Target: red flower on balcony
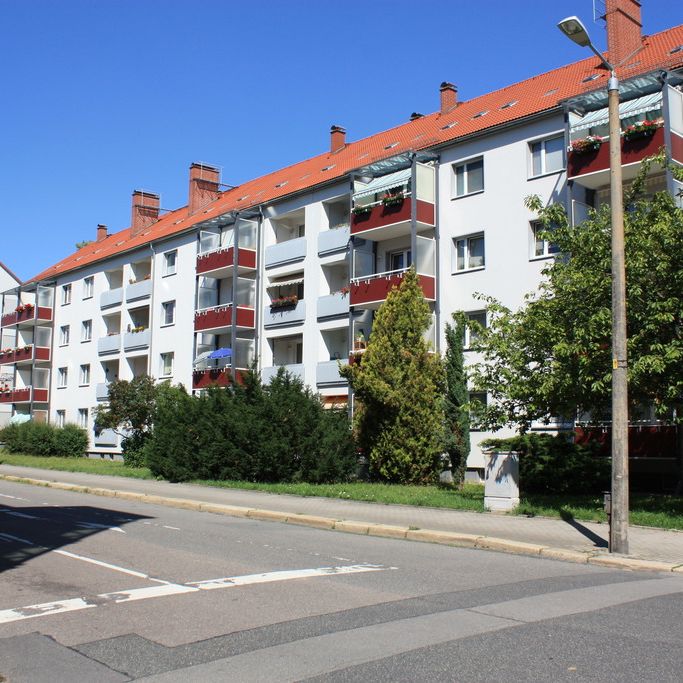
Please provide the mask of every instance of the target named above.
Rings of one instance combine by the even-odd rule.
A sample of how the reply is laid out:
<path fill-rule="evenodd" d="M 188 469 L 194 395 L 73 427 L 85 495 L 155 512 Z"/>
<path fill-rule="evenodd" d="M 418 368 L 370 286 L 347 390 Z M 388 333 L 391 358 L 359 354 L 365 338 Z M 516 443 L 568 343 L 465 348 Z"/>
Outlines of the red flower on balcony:
<path fill-rule="evenodd" d="M 637 138 L 649 135 L 653 135 L 657 129 L 663 126 L 663 119 L 658 119 L 656 120 L 645 120 L 639 121 L 627 127 L 622 133 L 625 140 L 637 139 Z"/>
<path fill-rule="evenodd" d="M 298 302 L 298 295 L 291 295 L 278 298 L 272 300 L 270 305 L 271 311 L 284 308 L 288 308 L 295 307 Z"/>

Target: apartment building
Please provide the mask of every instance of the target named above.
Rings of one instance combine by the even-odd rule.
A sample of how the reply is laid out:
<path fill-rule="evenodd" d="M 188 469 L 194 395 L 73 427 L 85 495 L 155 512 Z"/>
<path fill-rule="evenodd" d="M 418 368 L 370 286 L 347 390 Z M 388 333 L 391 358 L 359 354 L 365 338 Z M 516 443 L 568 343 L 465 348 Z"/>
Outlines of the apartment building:
<path fill-rule="evenodd" d="M 255 361 L 266 383 L 282 365 L 298 376 L 330 405 L 349 402 L 349 388 L 339 373 L 339 363 L 357 362 L 371 336 L 374 313 L 410 265 L 415 265 L 433 319 L 427 335 L 436 352 L 443 351 L 445 325 L 457 309 L 485 323 L 487 314 L 476 293 L 494 296 L 510 307 L 520 306 L 526 293 L 537 288 L 543 267 L 554 255 L 553 245 L 537 236 L 536 218 L 522 200 L 535 193 L 546 202 L 562 202 L 576 222 L 609 198 L 609 164 L 607 144 L 586 151 L 576 142 L 590 135 L 607 135 L 606 71 L 592 57 L 468 101 L 458 101 L 457 87 L 445 81 L 439 88 L 439 110 L 429 115 L 413 114 L 406 123 L 363 140 L 348 142 L 344 128 L 332 126 L 328 152 L 223 192 L 218 168 L 198 162 L 190 166 L 188 205 L 162 215 L 158 195 L 137 190 L 132 195 L 130 227 L 112 234 L 100 224 L 93 242 L 3 296 L 2 334 L 14 342 L 11 359 L 2 361 L 13 376 L 0 400 L 14 411 L 59 423 L 76 422 L 89 429 L 93 453 L 117 452 L 120 443 L 114 432 L 94 430 L 93 408 L 107 399 L 107 383 L 147 373 L 198 392 L 213 384 L 226 386 Z M 610 54 L 634 55 L 620 70 L 622 127 L 647 118 L 653 131 L 639 138 L 624 138 L 621 151 L 626 183 L 637 174 L 641 160 L 664 146 L 675 163 L 683 164 L 683 25 L 646 38 L 640 32 L 640 5 L 633 0 L 613 0 L 607 22 L 622 22 L 625 15 L 638 31 L 611 31 Z M 680 190 L 664 168 L 650 169 L 650 189 Z M 478 443 L 491 434 L 474 432 L 468 467 L 479 472 L 485 464 Z"/>

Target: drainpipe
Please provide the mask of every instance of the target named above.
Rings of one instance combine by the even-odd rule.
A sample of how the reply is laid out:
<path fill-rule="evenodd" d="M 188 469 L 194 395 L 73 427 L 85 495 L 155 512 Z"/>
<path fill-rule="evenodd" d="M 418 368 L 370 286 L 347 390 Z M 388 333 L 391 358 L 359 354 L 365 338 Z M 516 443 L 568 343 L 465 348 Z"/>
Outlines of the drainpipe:
<path fill-rule="evenodd" d="M 351 234 L 347 243 L 347 267 L 349 275 L 349 282 L 355 275 L 353 268 L 355 255 L 355 246 L 353 237 Z M 354 332 L 353 328 L 354 314 L 354 307 L 349 304 L 349 321 L 347 333 L 347 344 L 348 356 L 350 356 L 353 349 Z M 349 230 L 351 233 L 351 226 L 353 215 L 352 211 L 353 205 L 353 195 L 355 187 L 355 174 L 352 172 L 349 177 L 350 186 L 349 201 Z M 348 387 L 347 409 L 350 420 L 353 416 L 353 407 L 354 397 L 353 390 L 349 382 Z M 349 289 L 349 301 L 350 299 L 350 287 Z"/>
<path fill-rule="evenodd" d="M 439 194 L 439 161 L 437 158 L 434 169 L 434 193 L 435 203 L 434 207 L 435 217 L 435 252 L 434 256 L 435 262 L 435 349 L 436 353 L 441 353 L 441 303 L 442 299 L 441 294 L 442 289 L 441 285 L 440 244 L 440 232 L 439 209 L 440 205 Z"/>
<path fill-rule="evenodd" d="M 153 353 L 153 342 L 154 336 L 153 332 L 154 328 L 153 324 L 154 318 L 154 303 L 155 281 L 155 269 L 156 251 L 155 253 L 153 242 L 150 242 L 149 246 L 152 254 L 152 259 L 150 273 L 150 281 L 151 285 L 150 300 L 149 329 L 149 334 L 150 338 L 149 345 L 149 349 L 147 365 L 147 374 L 151 376 L 152 361 Z"/>
<path fill-rule="evenodd" d="M 238 211 L 235 215 L 235 220 L 233 230 L 233 262 L 232 271 L 233 271 L 231 296 L 232 300 L 231 331 L 231 376 L 233 384 L 236 382 L 235 353 L 235 345 L 237 333 L 237 286 L 238 270 L 239 248 L 239 227 L 240 215 Z"/>
<path fill-rule="evenodd" d="M 260 326 L 262 317 L 263 299 L 263 294 L 261 284 L 263 278 L 261 274 L 264 267 L 265 261 L 263 231 L 263 223 L 264 217 L 263 210 L 263 206 L 259 204 L 258 208 L 257 231 L 257 257 L 255 285 L 255 305 L 254 348 L 256 367 L 259 373 L 259 379 L 262 368 L 262 355 L 260 345 L 261 341 Z"/>

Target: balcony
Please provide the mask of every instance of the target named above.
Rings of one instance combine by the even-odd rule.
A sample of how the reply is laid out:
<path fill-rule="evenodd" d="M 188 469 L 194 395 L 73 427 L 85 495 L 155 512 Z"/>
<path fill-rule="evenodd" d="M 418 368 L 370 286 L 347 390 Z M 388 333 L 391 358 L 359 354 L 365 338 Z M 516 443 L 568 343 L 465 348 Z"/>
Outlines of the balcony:
<path fill-rule="evenodd" d="M 575 179 L 586 187 L 594 189 L 609 185 L 609 170 L 610 166 L 609 151 L 609 141 L 607 140 L 596 150 L 581 152 L 568 152 L 568 179 Z M 641 137 L 628 140 L 622 139 L 621 148 L 623 175 L 625 181 L 633 179 L 638 173 L 641 161 L 647 157 L 657 153 L 660 148 L 665 145 L 664 128 L 660 127 L 651 134 L 646 134 Z M 678 137 L 672 134 L 672 139 Z"/>
<path fill-rule="evenodd" d="M 350 362 L 346 359 L 342 359 L 338 361 L 336 360 L 321 362 L 317 363 L 316 374 L 316 382 L 318 386 L 343 385 L 347 385 L 347 380 L 340 375 L 339 368 L 339 364 L 346 365 Z"/>
<path fill-rule="evenodd" d="M 124 351 L 128 352 L 129 351 L 144 349 L 148 348 L 150 343 L 150 330 L 148 328 L 135 332 L 126 332 L 123 337 L 123 343 Z"/>
<path fill-rule="evenodd" d="M 114 334 L 98 339 L 98 353 L 102 354 L 119 353 L 121 346 L 121 334 Z"/>
<path fill-rule="evenodd" d="M 413 200 L 411 196 L 406 196 L 402 201 L 389 205 L 385 205 L 380 202 L 369 206 L 367 211 L 353 214 L 351 220 L 351 235 L 377 241 L 391 239 L 402 236 L 409 235 L 411 231 L 412 205 Z M 433 203 L 417 199 L 416 218 L 418 232 L 433 228 L 435 224 L 435 207 Z"/>
<path fill-rule="evenodd" d="M 378 307 L 386 300 L 387 296 L 392 289 L 399 286 L 406 271 L 393 271 L 357 278 L 350 282 L 350 305 L 373 309 Z M 435 301 L 436 288 L 434 276 L 418 274 L 418 279 L 426 300 Z"/>
<path fill-rule="evenodd" d="M 116 447 L 118 444 L 118 436 L 113 429 L 104 429 L 94 436 L 94 446 L 99 447 Z"/>
<path fill-rule="evenodd" d="M 348 243 L 350 236 L 350 226 L 345 226 L 332 229 L 319 233 L 318 240 L 318 256 L 324 256 L 334 253 L 347 250 Z"/>
<path fill-rule="evenodd" d="M 287 372 L 303 381 L 304 381 L 304 364 L 286 364 L 286 365 L 266 367 L 262 369 L 261 374 L 262 384 L 269 384 L 274 377 L 278 374 L 280 367 L 284 367 Z"/>
<path fill-rule="evenodd" d="M 32 345 L 25 346 L 5 351 L 5 352 L 0 351 L 0 365 L 19 364 L 26 364 L 31 363 L 34 359 L 34 348 L 35 350 L 35 361 L 45 361 L 49 362 L 50 358 L 50 347 L 35 347 Z"/>
<path fill-rule="evenodd" d="M 1 327 L 12 327 L 10 326 L 25 324 L 25 325 L 44 322 L 52 322 L 52 308 L 40 306 L 36 307 L 30 304 L 26 307 L 19 306 L 20 310 L 13 311 L 2 316 L 0 324 Z"/>
<path fill-rule="evenodd" d="M 48 403 L 48 389 L 44 388 L 34 388 L 29 386 L 23 388 L 10 390 L 0 393 L 0 403 L 4 404 L 21 403 Z"/>
<path fill-rule="evenodd" d="M 231 303 L 217 306 L 195 312 L 194 325 L 195 332 L 209 332 L 213 334 L 226 334 L 232 329 L 233 310 L 236 309 L 236 327 L 239 329 L 254 329 L 255 325 L 255 312 L 253 308 L 244 306 L 238 306 L 234 307 Z"/>
<path fill-rule="evenodd" d="M 152 288 L 152 283 L 151 279 L 147 279 L 132 283 L 126 287 L 125 296 L 126 302 L 141 300 L 149 298 L 151 296 Z"/>
<path fill-rule="evenodd" d="M 103 292 L 100 296 L 100 308 L 107 308 L 121 304 L 123 299 L 123 287 L 119 287 Z"/>
<path fill-rule="evenodd" d="M 349 291 L 347 287 L 346 293 L 338 292 L 332 294 L 319 297 L 317 301 L 317 318 L 319 319 L 343 316 L 348 316 L 349 310 Z"/>
<path fill-rule="evenodd" d="M 105 382 L 106 383 L 98 383 L 96 386 L 96 400 L 101 401 L 107 401 L 109 394 L 109 384 Z"/>
<path fill-rule="evenodd" d="M 212 368 L 193 371 L 192 388 L 196 390 L 199 389 L 205 389 L 211 386 L 216 386 L 225 387 L 232 384 L 231 367 L 226 367 L 222 368 Z"/>
<path fill-rule="evenodd" d="M 267 306 L 264 310 L 264 321 L 263 323 L 266 328 L 291 325 L 302 323 L 306 318 L 305 300 L 298 300 L 296 303 L 290 306 L 277 307 Z"/>
<path fill-rule="evenodd" d="M 234 247 L 229 247 L 197 255 L 196 263 L 196 271 L 198 275 L 202 275 L 218 279 L 233 276 L 234 256 Z M 238 249 L 237 268 L 239 274 L 257 269 L 256 268 L 256 250 L 241 247 Z"/>
<path fill-rule="evenodd" d="M 300 237 L 294 239 L 268 246 L 265 251 L 265 267 L 268 268 L 298 261 L 304 259 L 306 255 L 306 237 Z"/>

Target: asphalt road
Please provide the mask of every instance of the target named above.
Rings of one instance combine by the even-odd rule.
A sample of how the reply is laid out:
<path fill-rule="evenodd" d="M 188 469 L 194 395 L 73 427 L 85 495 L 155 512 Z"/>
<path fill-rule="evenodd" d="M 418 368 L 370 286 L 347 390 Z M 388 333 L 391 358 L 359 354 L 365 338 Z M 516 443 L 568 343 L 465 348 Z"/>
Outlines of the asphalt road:
<path fill-rule="evenodd" d="M 332 532 L 168 508 L 0 481 L 0 673 L 12 683 L 23 681 L 372 681 L 680 681 L 683 668 L 683 576 L 631 573 L 527 557 Z"/>

